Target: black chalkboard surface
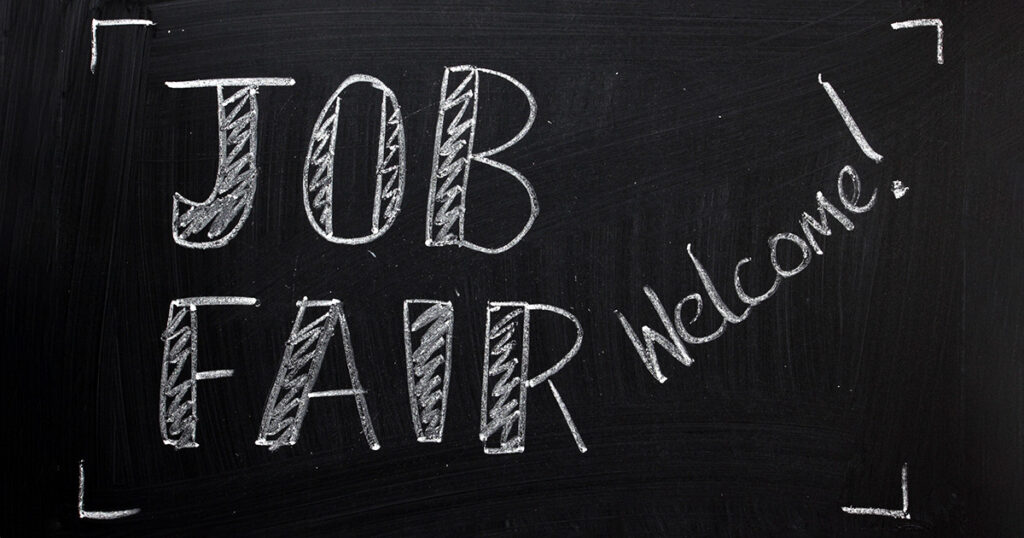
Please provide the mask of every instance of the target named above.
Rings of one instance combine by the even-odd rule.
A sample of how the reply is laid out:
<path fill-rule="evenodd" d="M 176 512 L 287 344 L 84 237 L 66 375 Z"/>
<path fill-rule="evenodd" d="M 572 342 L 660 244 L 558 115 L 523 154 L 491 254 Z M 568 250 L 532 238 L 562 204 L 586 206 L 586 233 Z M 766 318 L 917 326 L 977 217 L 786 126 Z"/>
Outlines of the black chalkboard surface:
<path fill-rule="evenodd" d="M 605 2 L 103 1 L 2 3 L 0 181 L 4 438 L 0 535 L 195 536 L 623 535 L 640 536 L 1024 536 L 1024 159 L 1024 39 L 1020 3 L 879 1 Z"/>

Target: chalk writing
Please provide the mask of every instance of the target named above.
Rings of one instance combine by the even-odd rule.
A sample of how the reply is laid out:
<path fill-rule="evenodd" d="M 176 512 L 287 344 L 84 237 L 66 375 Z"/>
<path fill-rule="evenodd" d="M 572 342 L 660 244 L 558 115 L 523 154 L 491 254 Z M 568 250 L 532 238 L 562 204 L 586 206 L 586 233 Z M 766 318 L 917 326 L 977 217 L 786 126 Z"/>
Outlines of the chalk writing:
<path fill-rule="evenodd" d="M 141 510 L 138 508 L 125 509 L 112 511 L 96 511 L 86 510 L 84 501 L 85 489 L 85 483 L 84 460 L 80 460 L 79 469 L 78 508 L 78 515 L 80 519 L 110 520 L 123 518 L 138 514 Z"/>
<path fill-rule="evenodd" d="M 165 82 L 169 88 L 191 88 L 216 87 L 219 141 L 218 169 L 214 189 L 204 202 L 195 202 L 175 192 L 172 208 L 172 238 L 181 246 L 199 249 L 217 248 L 225 245 L 241 230 L 251 210 L 257 184 L 258 168 L 256 162 L 258 117 L 257 88 L 264 86 L 291 86 L 296 82 L 289 78 L 226 78 L 171 82 Z M 242 87 L 225 97 L 224 92 L 225 87 Z M 197 237 L 205 231 L 206 238 Z"/>
<path fill-rule="evenodd" d="M 768 290 L 757 296 L 750 296 L 741 282 L 740 269 L 752 258 L 743 258 L 735 266 L 733 282 L 736 295 L 747 307 L 738 315 L 726 304 L 707 271 L 694 253 L 691 245 L 687 244 L 687 253 L 710 301 L 722 318 L 718 328 L 710 334 L 697 336 L 690 333 L 681 315 L 687 303 L 694 303 L 694 314 L 688 324 L 693 324 L 703 313 L 703 299 L 700 293 L 689 294 L 676 304 L 673 318 L 669 318 L 669 313 L 655 292 L 648 286 L 643 287 L 644 292 L 665 330 L 665 335 L 645 325 L 640 328 L 640 336 L 620 311 L 614 312 L 639 357 L 652 376 L 661 384 L 668 380 L 662 372 L 657 357 L 657 347 L 661 348 L 686 367 L 692 365 L 693 359 L 686 346 L 707 343 L 720 337 L 731 324 L 738 324 L 746 320 L 754 307 L 772 297 L 782 280 L 797 275 L 809 265 L 812 251 L 819 255 L 824 253 L 814 235 L 831 236 L 831 230 L 827 218 L 829 214 L 847 230 L 854 230 L 854 224 L 842 211 L 829 202 L 819 190 L 816 194 L 819 219 L 815 219 L 804 211 L 799 221 L 803 237 L 787 232 L 774 235 L 768 240 L 771 264 L 777 275 Z M 874 205 L 877 198 L 877 188 L 867 202 L 861 202 L 861 183 L 859 175 L 851 166 L 844 166 L 837 177 L 838 197 L 844 209 L 855 214 L 867 213 Z M 801 251 L 800 261 L 793 267 L 783 267 L 778 255 L 780 242 L 790 243 Z"/>
<path fill-rule="evenodd" d="M 899 199 L 903 197 L 909 190 L 909 187 L 905 186 L 902 181 L 898 180 L 894 180 L 891 184 L 891 190 L 894 196 L 894 198 Z"/>
<path fill-rule="evenodd" d="M 936 28 L 936 58 L 937 64 L 941 65 L 944 63 L 943 50 L 943 25 L 940 19 L 934 18 L 932 19 L 918 19 L 892 23 L 890 27 L 894 30 L 910 28 L 926 27 L 931 26 Z"/>
<path fill-rule="evenodd" d="M 443 77 L 426 216 L 426 246 L 455 245 L 490 254 L 502 253 L 519 243 L 530 229 L 539 211 L 539 202 L 531 183 L 515 169 L 489 158 L 520 141 L 530 129 L 536 117 L 537 105 L 532 93 L 519 81 L 501 72 L 466 65 L 446 68 Z M 485 247 L 465 239 L 466 195 L 469 183 L 470 169 L 473 161 L 501 170 L 516 179 L 525 189 L 530 201 L 530 215 L 516 236 L 500 247 Z M 474 144 L 477 121 L 477 110 L 481 74 L 493 75 L 512 83 L 526 98 L 530 109 L 527 121 L 517 134 L 503 144 L 485 151 L 475 151 Z"/>
<path fill-rule="evenodd" d="M 98 58 L 97 30 L 99 27 L 120 26 L 134 25 L 149 26 L 155 25 L 154 21 L 146 19 L 110 19 L 104 20 L 92 19 L 91 30 L 91 49 L 90 72 L 94 74 L 97 66 Z"/>
<path fill-rule="evenodd" d="M 452 303 L 419 299 L 409 299 L 403 303 L 404 337 L 409 397 L 414 432 L 419 442 L 441 442 L 443 437 L 452 359 L 453 328 L 454 316 Z"/>
<path fill-rule="evenodd" d="M 572 313 L 554 306 L 516 302 L 488 302 L 486 327 L 487 343 L 484 359 L 484 376 L 481 394 L 481 438 L 488 454 L 523 452 L 525 444 L 526 391 L 546 382 L 581 453 L 588 450 L 562 396 L 551 379 L 576 356 L 582 344 L 583 332 L 580 322 Z M 264 408 L 256 444 L 274 450 L 297 443 L 311 398 L 353 397 L 366 442 L 373 451 L 380 447 L 356 366 L 351 336 L 341 301 L 336 299 L 314 300 L 304 298 L 296 303 L 298 310 L 279 367 Z M 454 310 L 450 302 L 412 298 L 403 303 L 404 331 L 409 401 L 417 442 L 442 442 L 453 351 Z M 197 415 L 196 382 L 234 376 L 234 369 L 198 371 L 198 307 L 222 305 L 258 306 L 256 299 L 243 297 L 191 297 L 172 300 L 163 336 L 164 348 L 161 375 L 160 429 L 164 443 L 179 449 L 199 447 L 196 441 Z M 576 333 L 574 344 L 555 364 L 535 377 L 528 377 L 530 317 L 535 310 L 557 314 L 573 323 Z M 313 390 L 335 330 L 339 328 L 351 387 L 346 389 Z M 305 314 L 312 309 L 327 309 L 309 322 Z"/>
<path fill-rule="evenodd" d="M 866 140 L 860 129 L 842 100 L 830 83 L 823 81 L 820 72 L 818 75 L 818 81 L 823 87 L 841 116 L 849 131 L 864 154 L 877 163 L 883 161 L 883 156 L 875 151 Z"/>
<path fill-rule="evenodd" d="M 400 108 L 395 94 L 380 80 L 368 75 L 352 75 L 343 82 L 327 101 L 314 126 L 303 171 L 303 200 L 308 220 L 319 235 L 332 242 L 343 244 L 361 244 L 371 242 L 385 233 L 393 224 L 400 210 L 405 185 L 406 159 L 405 137 Z M 370 234 L 353 239 L 334 236 L 333 221 L 334 162 L 339 117 L 342 101 L 341 94 L 349 86 L 360 82 L 367 83 L 381 92 L 380 123 L 375 177 L 376 183 Z M 384 223 L 379 222 L 383 213 Z"/>
<path fill-rule="evenodd" d="M 196 385 L 197 381 L 233 376 L 234 370 L 198 371 L 198 306 L 255 306 L 259 304 L 254 298 L 242 297 L 193 297 L 172 300 L 170 304 L 166 327 L 162 335 L 164 347 L 161 371 L 159 419 L 161 434 L 164 444 L 173 446 L 177 449 L 197 447 L 196 432 L 198 418 Z"/>
<path fill-rule="evenodd" d="M 568 409 L 553 382 L 549 379 L 546 383 L 555 399 L 560 409 L 580 452 L 584 454 L 588 450 L 579 432 L 577 427 L 572 419 Z"/>
<path fill-rule="evenodd" d="M 525 448 L 527 390 L 547 381 L 581 452 L 585 452 L 586 448 L 570 415 L 555 387 L 548 379 L 563 368 L 576 354 L 581 347 L 583 335 L 582 327 L 577 318 L 566 310 L 554 306 L 513 302 L 488 302 L 487 311 L 482 390 L 480 439 L 484 444 L 484 452 L 488 454 L 522 453 Z M 556 313 L 570 320 L 576 328 L 577 336 L 573 346 L 556 364 L 536 377 L 528 378 L 530 313 L 537 310 Z"/>
<path fill-rule="evenodd" d="M 849 514 L 860 515 L 871 515 L 888 517 L 907 520 L 911 519 L 909 508 L 908 479 L 908 466 L 905 462 L 902 467 L 901 476 L 901 483 L 902 505 L 901 509 L 864 508 L 858 507 L 842 507 L 842 511 Z"/>
<path fill-rule="evenodd" d="M 296 444 L 308 407 L 310 398 L 351 396 L 355 399 L 358 414 L 365 439 L 372 450 L 378 450 L 380 446 L 371 419 L 356 367 L 351 338 L 341 302 L 337 300 L 313 301 L 304 298 L 297 303 L 298 311 L 274 384 L 270 389 L 256 445 L 268 446 L 272 452 L 283 446 Z M 312 391 L 329 344 L 334 334 L 335 326 L 340 327 L 346 363 L 352 388 L 316 392 Z M 312 308 L 326 308 L 327 312 L 303 325 L 306 310 Z"/>

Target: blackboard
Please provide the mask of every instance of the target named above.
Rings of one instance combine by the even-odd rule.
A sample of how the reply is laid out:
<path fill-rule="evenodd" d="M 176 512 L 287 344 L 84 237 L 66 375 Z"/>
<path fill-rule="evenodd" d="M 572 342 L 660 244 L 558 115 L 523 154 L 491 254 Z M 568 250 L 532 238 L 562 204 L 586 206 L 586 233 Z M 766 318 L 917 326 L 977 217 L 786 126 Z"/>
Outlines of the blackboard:
<path fill-rule="evenodd" d="M 160 2 L 12 2 L 2 5 L 0 193 L 4 414 L 3 535 L 329 535 L 1018 536 L 1024 533 L 1024 287 L 1022 49 L 1020 6 L 1012 2 L 714 2 L 382 2 L 174 1 Z M 318 367 L 300 429 L 265 416 L 281 375 L 282 359 L 303 355 Z M 211 195 L 218 180 L 217 214 L 185 213 Z M 453 155 L 473 181 L 446 183 Z M 432 328 L 430 353 L 411 359 Z M 645 362 L 644 325 L 656 359 Z M 216 306 L 209 297 L 252 298 Z M 427 324 L 405 330 L 432 307 Z"/>

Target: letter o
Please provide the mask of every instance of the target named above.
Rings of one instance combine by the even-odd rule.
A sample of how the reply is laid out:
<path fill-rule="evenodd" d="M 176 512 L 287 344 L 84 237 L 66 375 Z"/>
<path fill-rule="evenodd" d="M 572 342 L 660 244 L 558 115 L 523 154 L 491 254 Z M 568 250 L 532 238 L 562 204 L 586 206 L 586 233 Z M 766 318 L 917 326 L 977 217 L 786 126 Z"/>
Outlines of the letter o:
<path fill-rule="evenodd" d="M 807 243 L 794 234 L 790 233 L 777 234 L 769 239 L 769 243 L 771 254 L 771 262 L 774 269 L 780 276 L 788 278 L 797 274 L 804 270 L 810 262 L 810 249 Z M 798 266 L 791 270 L 785 270 L 780 267 L 777 258 L 777 243 L 782 240 L 788 240 L 799 246 L 802 252 L 802 260 Z"/>
<path fill-rule="evenodd" d="M 400 211 L 405 185 L 406 159 L 405 136 L 400 107 L 394 92 L 378 79 L 369 75 L 358 74 L 347 77 L 326 102 L 313 129 L 303 170 L 303 200 L 307 217 L 314 230 L 322 237 L 334 243 L 352 245 L 369 243 L 383 235 L 392 226 Z M 342 92 L 355 83 L 367 83 L 381 92 L 381 109 L 375 180 L 376 186 L 370 233 L 359 237 L 349 238 L 335 236 L 333 222 L 334 159 Z"/>

